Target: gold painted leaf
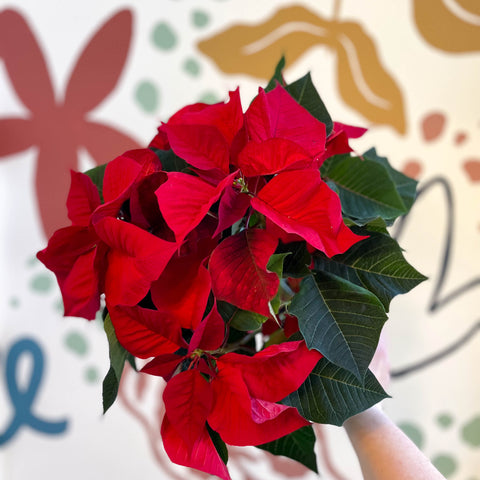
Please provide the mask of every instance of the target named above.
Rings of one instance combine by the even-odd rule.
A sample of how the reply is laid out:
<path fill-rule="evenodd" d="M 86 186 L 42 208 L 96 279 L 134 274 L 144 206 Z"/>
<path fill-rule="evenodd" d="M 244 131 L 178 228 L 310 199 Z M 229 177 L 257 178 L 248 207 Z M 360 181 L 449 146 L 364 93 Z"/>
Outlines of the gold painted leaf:
<path fill-rule="evenodd" d="M 435 47 L 447 52 L 454 53 L 480 51 L 480 2 L 477 0 L 414 0 L 414 16 L 417 27 L 420 33 L 428 43 Z"/>
<path fill-rule="evenodd" d="M 273 16 L 262 23 L 253 25 L 239 24 L 231 27 L 199 43 L 198 48 L 213 60 L 222 71 L 229 74 L 244 73 L 260 79 L 269 79 L 279 58 L 284 56 L 289 66 L 299 59 L 307 50 L 316 45 L 323 45 L 332 49 L 338 57 L 338 81 L 341 95 L 346 102 L 374 123 L 387 124 L 392 126 L 402 134 L 405 130 L 405 124 L 402 95 L 394 80 L 384 69 L 379 60 L 374 43 L 360 27 L 353 23 L 338 22 L 324 19 L 306 8 L 298 6 L 279 9 Z"/>
<path fill-rule="evenodd" d="M 198 47 L 200 51 L 211 58 L 223 72 L 230 74 L 244 73 L 257 78 L 266 79 L 270 78 L 280 57 L 284 55 L 289 67 L 303 54 L 314 45 L 325 44 L 329 35 L 330 23 L 309 10 L 300 6 L 294 6 L 278 10 L 273 16 L 261 24 L 251 25 L 243 24 L 235 25 L 209 38 L 199 42 Z"/>
<path fill-rule="evenodd" d="M 373 41 L 359 24 L 351 22 L 340 22 L 333 25 L 332 46 L 336 51 L 338 59 L 338 86 L 342 97 L 347 103 L 373 123 L 391 125 L 401 134 L 405 133 L 405 117 L 402 94 L 397 84 L 381 63 L 376 47 Z"/>

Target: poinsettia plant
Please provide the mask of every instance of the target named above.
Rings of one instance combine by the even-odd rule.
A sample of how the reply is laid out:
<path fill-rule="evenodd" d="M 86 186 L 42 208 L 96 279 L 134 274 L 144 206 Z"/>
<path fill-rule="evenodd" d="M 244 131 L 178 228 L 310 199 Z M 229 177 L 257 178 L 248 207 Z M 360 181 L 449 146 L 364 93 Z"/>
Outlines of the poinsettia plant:
<path fill-rule="evenodd" d="M 316 471 L 312 422 L 340 425 L 348 418 L 387 397 L 369 368 L 393 296 L 406 292 L 425 279 L 404 258 L 399 246 L 386 229 L 398 217 L 407 214 L 416 197 L 416 182 L 397 171 L 373 149 L 361 155 L 354 154 L 348 140 L 363 135 L 365 129 L 333 122 L 308 75 L 288 85 L 282 77 L 283 60 L 268 86 L 260 90 L 244 113 L 238 89 L 230 93 L 227 102 L 210 105 L 199 103 L 184 107 L 161 126 L 148 148 L 125 152 L 107 164 L 82 173 L 72 172 L 67 205 L 71 225 L 57 231 L 37 257 L 56 274 L 63 298 L 66 315 L 94 319 L 104 299 L 103 319 L 110 348 L 111 367 L 103 382 L 103 403 L 105 412 L 115 399 L 125 362 L 141 359 L 141 373 L 162 377 L 166 382 L 163 398 L 166 410 L 161 429 L 165 450 L 173 462 L 229 479 L 227 445 L 254 445 L 276 454 L 289 456 Z"/>

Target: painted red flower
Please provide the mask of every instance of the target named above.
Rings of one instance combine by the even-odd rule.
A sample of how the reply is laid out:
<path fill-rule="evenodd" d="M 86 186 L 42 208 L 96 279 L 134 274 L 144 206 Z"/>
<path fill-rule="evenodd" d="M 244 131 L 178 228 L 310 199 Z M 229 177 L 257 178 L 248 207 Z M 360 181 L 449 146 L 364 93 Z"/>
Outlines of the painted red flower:
<path fill-rule="evenodd" d="M 0 11 L 0 55 L 18 98 L 30 112 L 26 118 L 0 118 L 0 157 L 4 157 L 34 146 L 38 147 L 35 184 L 39 210 L 45 232 L 48 237 L 66 221 L 65 199 L 67 195 L 69 170 L 78 168 L 78 149 L 83 146 L 99 166 L 126 149 L 137 147 L 137 141 L 109 126 L 89 119 L 88 114 L 108 96 L 115 87 L 124 66 L 130 45 L 132 16 L 129 10 L 121 11 L 108 20 L 93 36 L 77 61 L 68 81 L 63 100 L 58 100 L 53 89 L 51 78 L 42 51 L 30 28 L 20 13 L 10 9 Z"/>

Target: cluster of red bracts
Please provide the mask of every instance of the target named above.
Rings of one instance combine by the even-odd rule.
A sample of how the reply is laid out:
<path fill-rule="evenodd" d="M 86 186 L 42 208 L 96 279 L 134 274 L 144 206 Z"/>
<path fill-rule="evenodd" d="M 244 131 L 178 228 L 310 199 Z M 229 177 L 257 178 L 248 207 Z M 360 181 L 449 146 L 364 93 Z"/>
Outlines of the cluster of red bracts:
<path fill-rule="evenodd" d="M 196 104 L 183 108 L 161 126 L 149 149 L 130 151 L 107 163 L 101 194 L 88 175 L 73 172 L 67 206 L 72 225 L 57 231 L 37 257 L 57 275 L 67 315 L 93 319 L 100 306 L 100 295 L 104 293 L 107 308 L 119 342 L 134 356 L 150 360 L 142 371 L 161 376 L 168 382 L 164 394 L 166 413 L 162 427 L 163 444 L 172 461 L 226 478 L 230 476 L 211 439 L 208 428 L 214 430 L 230 445 L 257 445 L 272 441 L 308 424 L 295 409 L 277 403 L 300 386 L 321 357 L 320 352 L 308 350 L 304 341 L 292 341 L 268 347 L 253 355 L 234 353 L 228 343 L 228 326 L 216 308 L 218 300 L 272 319 L 271 302 L 279 289 L 280 277 L 266 268 L 279 243 L 302 240 L 310 247 L 331 256 L 341 253 L 363 238 L 355 234 L 343 223 L 340 200 L 319 175 L 319 166 L 331 155 L 351 151 L 347 140 L 364 132 L 337 123 L 327 139 L 325 126 L 296 102 L 282 86 L 267 93 L 262 90 L 243 114 L 238 91 L 231 92 L 229 102 L 212 105 Z M 164 171 L 156 150 L 171 150 L 188 164 L 188 171 Z"/>

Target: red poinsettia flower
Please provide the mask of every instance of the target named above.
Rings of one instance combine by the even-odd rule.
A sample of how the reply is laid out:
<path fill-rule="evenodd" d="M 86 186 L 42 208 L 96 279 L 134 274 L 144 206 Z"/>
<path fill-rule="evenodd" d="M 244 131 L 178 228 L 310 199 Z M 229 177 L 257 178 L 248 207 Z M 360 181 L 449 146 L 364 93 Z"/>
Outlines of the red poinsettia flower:
<path fill-rule="evenodd" d="M 182 336 L 179 323 L 157 311 L 139 307 L 119 307 L 111 308 L 110 313 L 117 337 L 126 349 L 140 358 L 156 357 L 141 370 L 145 373 L 161 376 L 168 381 L 164 394 L 166 412 L 161 431 L 165 449 L 172 461 L 179 464 L 199 469 L 226 479 L 230 477 L 212 442 L 207 426 L 216 431 L 227 444 L 234 445 L 256 445 L 272 441 L 308 424 L 294 408 L 284 406 L 277 403 L 300 386 L 321 357 L 320 352 L 308 350 L 303 341 L 292 342 L 271 346 L 251 357 L 234 353 L 223 354 L 221 349 L 226 337 L 225 325 L 215 306 L 196 328 L 188 346 Z"/>
<path fill-rule="evenodd" d="M 212 441 L 207 426 L 216 431 L 226 443 L 232 445 L 258 445 L 272 441 L 309 424 L 295 409 L 277 403 L 300 386 L 321 357 L 320 353 L 308 350 L 303 341 L 271 346 L 251 357 L 232 353 L 219 357 L 210 371 L 209 378 L 198 369 L 188 369 L 177 374 L 168 382 L 163 395 L 166 411 L 161 430 L 165 450 L 173 462 L 195 468 L 225 479 L 231 478 Z"/>

